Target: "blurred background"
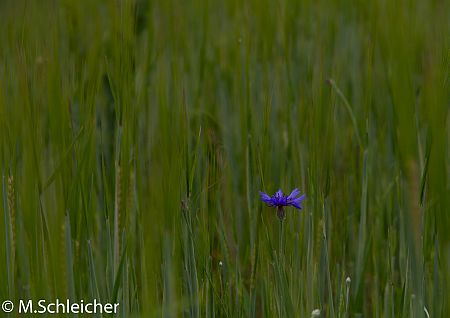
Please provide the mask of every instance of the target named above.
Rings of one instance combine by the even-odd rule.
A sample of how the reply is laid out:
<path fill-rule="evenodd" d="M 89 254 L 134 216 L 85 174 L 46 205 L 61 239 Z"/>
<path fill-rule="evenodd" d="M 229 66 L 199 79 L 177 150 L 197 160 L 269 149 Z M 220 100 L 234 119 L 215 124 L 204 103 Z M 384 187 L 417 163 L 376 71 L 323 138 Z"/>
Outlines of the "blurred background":
<path fill-rule="evenodd" d="M 55 299 L 119 301 L 121 317 L 309 317 L 318 314 L 323 317 L 444 317 L 450 314 L 450 171 L 449 146 L 450 2 L 441 0 L 358 1 L 342 0 L 223 1 L 206 0 L 22 1 L 4 0 L 0 2 L 0 157 L 1 189 L 0 299 Z M 288 208 L 282 231 L 275 211 L 260 202 L 258 191 L 289 193 L 295 186 L 307 195 L 302 212 Z"/>

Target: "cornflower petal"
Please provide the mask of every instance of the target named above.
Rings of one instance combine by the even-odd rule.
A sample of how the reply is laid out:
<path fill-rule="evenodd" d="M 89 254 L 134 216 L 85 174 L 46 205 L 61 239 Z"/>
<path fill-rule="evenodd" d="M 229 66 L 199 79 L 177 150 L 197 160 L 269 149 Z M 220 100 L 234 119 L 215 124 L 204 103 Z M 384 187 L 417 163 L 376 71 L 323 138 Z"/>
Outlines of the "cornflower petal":
<path fill-rule="evenodd" d="M 293 200 L 296 196 L 300 194 L 300 190 L 299 192 L 298 188 L 295 188 L 290 194 L 287 198 L 288 201 Z"/>
<path fill-rule="evenodd" d="M 281 189 L 279 189 L 276 193 L 274 197 L 281 198 L 283 197 L 283 193 Z"/>
<path fill-rule="evenodd" d="M 265 193 L 261 191 L 259 191 L 259 195 L 260 193 L 261 200 L 265 201 L 267 200 L 271 200 L 271 197 Z"/>
<path fill-rule="evenodd" d="M 261 200 L 266 203 L 270 206 L 274 206 L 274 204 L 273 200 L 270 196 L 265 193 L 260 191 L 259 193 L 260 195 Z"/>
<path fill-rule="evenodd" d="M 302 209 L 302 205 L 301 207 L 300 202 L 298 202 L 294 201 L 296 202 L 291 202 L 290 205 L 298 209 Z"/>
<path fill-rule="evenodd" d="M 301 202 L 307 197 L 304 194 L 303 195 L 290 201 L 289 204 L 297 208 L 298 209 L 302 209 Z"/>

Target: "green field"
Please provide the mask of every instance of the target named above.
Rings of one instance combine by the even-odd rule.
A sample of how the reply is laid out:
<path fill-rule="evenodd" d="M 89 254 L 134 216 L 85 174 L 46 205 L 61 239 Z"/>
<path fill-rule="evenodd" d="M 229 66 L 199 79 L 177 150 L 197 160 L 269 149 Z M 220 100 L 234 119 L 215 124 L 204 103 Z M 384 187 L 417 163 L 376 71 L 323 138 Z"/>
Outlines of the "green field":
<path fill-rule="evenodd" d="M 2 0 L 0 10 L 0 301 L 47 300 L 119 302 L 119 317 L 450 317 L 450 0 L 334 0 L 227 1 L 189 0 L 125 0 L 93 1 L 71 0 Z M 274 209 L 260 201 L 259 190 L 273 195 L 280 187 L 286 194 L 297 187 L 307 196 L 301 211 L 287 207 L 285 220 L 281 223 Z M 15 311 L 8 315 L 0 311 L 0 317 L 27 317 Z M 67 317 L 98 317 L 102 315 L 73 314 Z"/>

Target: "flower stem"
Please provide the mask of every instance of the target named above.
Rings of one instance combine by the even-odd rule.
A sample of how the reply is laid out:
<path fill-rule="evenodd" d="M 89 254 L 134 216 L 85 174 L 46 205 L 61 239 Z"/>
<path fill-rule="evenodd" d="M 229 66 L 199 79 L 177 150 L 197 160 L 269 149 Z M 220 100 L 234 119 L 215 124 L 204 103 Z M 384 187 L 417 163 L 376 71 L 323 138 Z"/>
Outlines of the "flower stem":
<path fill-rule="evenodd" d="M 280 219 L 280 224 L 279 241 L 279 251 L 280 257 L 281 259 L 281 255 L 284 253 L 283 248 L 283 219 Z"/>

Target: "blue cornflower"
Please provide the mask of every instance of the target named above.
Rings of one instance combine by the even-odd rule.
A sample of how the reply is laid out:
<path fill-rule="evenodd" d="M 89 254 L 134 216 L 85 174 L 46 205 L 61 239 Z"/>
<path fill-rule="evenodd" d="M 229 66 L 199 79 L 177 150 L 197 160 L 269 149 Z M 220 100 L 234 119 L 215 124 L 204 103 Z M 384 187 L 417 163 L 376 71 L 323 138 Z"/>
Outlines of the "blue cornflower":
<path fill-rule="evenodd" d="M 260 191 L 261 200 L 266 203 L 270 207 L 277 207 L 277 214 L 280 219 L 284 219 L 285 215 L 284 206 L 292 206 L 298 209 L 302 209 L 301 202 L 306 198 L 305 194 L 299 196 L 300 192 L 296 187 L 288 196 L 284 196 L 280 188 L 272 197 L 271 197 L 265 193 Z"/>

